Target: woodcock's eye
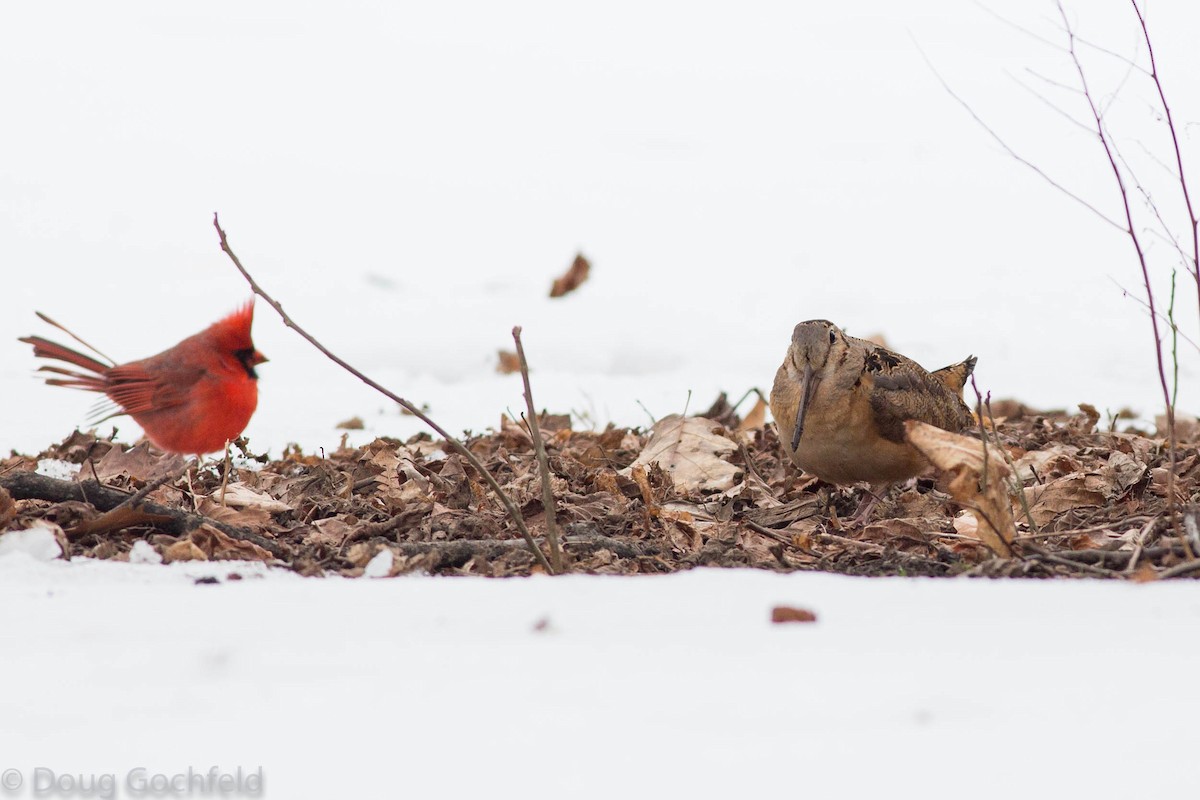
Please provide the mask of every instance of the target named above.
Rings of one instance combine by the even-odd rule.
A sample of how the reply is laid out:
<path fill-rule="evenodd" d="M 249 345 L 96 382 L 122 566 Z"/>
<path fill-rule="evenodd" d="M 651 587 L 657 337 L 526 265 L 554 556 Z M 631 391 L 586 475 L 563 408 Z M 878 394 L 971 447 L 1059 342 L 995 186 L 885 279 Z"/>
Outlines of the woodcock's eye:
<path fill-rule="evenodd" d="M 829 331 L 829 338 L 830 344 L 836 343 L 836 334 L 832 327 Z"/>

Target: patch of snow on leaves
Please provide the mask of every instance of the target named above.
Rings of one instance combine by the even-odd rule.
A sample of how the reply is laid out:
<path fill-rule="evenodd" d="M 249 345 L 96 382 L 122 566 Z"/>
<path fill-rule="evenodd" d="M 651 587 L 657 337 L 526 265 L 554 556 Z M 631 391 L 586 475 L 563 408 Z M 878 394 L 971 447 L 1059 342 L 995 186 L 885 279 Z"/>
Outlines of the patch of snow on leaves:
<path fill-rule="evenodd" d="M 50 561 L 61 557 L 62 549 L 57 539 L 55 527 L 48 524 L 39 522 L 29 528 L 7 532 L 0 536 L 0 557 L 8 557 L 15 554 L 22 553 L 38 561 Z"/>
<path fill-rule="evenodd" d="M 158 565 L 163 562 L 163 558 L 149 543 L 144 540 L 138 540 L 133 545 L 129 554 L 129 563 L 134 564 L 141 564 Z"/>
<path fill-rule="evenodd" d="M 38 461 L 36 470 L 37 474 L 56 479 L 63 480 L 71 480 L 78 474 L 81 468 L 80 465 L 69 462 L 59 459 L 42 459 Z"/>
<path fill-rule="evenodd" d="M 389 575 L 394 563 L 394 555 L 390 549 L 384 548 L 372 558 L 366 565 L 363 573 L 364 577 L 375 578 L 386 577 Z"/>

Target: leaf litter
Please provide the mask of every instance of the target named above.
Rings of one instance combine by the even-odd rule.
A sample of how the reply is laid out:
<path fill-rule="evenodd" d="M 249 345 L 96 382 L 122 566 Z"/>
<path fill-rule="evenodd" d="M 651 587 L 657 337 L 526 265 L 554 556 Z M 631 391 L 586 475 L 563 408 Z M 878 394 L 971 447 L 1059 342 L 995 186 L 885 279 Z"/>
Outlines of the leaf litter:
<path fill-rule="evenodd" d="M 987 456 L 979 439 L 916 427 L 921 450 L 941 468 L 886 493 L 866 526 L 844 522 L 858 504 L 863 488 L 830 486 L 797 470 L 781 453 L 775 429 L 757 405 L 743 420 L 723 396 L 701 415 L 664 417 L 649 429 L 573 430 L 569 416 L 541 414 L 567 568 L 573 572 L 603 574 L 662 574 L 699 566 L 822 571 L 859 575 L 1094 577 L 1147 579 L 1200 573 L 1166 513 L 1169 460 L 1164 440 L 1141 432 L 1098 429 L 1096 413 L 1035 412 L 1012 401 L 993 404 L 1006 415 L 987 428 Z M 173 457 L 76 432 L 36 456 L 13 455 L 0 463 L 0 531 L 15 531 L 43 525 L 61 529 L 68 556 L 141 561 L 240 559 L 264 561 L 308 575 L 376 576 L 420 573 L 497 576 L 527 575 L 540 569 L 498 502 L 465 461 L 425 433 L 403 441 L 384 437 L 319 455 L 291 447 L 276 461 L 242 449 L 223 487 L 221 461 L 195 466 L 147 493 L 146 505 L 103 512 L 92 501 L 103 491 L 132 493 L 182 465 Z M 465 442 L 513 499 L 535 537 L 545 536 L 546 516 L 534 448 L 525 426 L 503 417 L 499 429 Z M 1200 489 L 1200 461 L 1194 440 L 1179 446 L 1175 484 L 1183 534 L 1200 538 L 1200 510 L 1190 502 Z M 39 461 L 81 465 L 73 481 L 37 474 Z"/>

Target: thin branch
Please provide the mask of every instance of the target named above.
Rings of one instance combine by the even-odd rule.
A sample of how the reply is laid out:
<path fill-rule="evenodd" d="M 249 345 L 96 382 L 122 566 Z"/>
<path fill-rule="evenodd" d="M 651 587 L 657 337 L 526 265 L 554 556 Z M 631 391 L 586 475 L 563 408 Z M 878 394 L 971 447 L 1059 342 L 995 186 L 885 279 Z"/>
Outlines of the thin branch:
<path fill-rule="evenodd" d="M 1051 78 L 1042 74 L 1026 66 L 1025 72 L 1052 87 L 1069 92 L 1076 95 L 1082 95 L 1082 90 Z"/>
<path fill-rule="evenodd" d="M 1050 185 L 1093 213 L 1102 220 L 1123 233 L 1125 228 L 1093 205 L 1057 181 L 1042 169 L 1015 151 L 974 109 L 969 103 L 954 91 L 933 64 L 919 44 L 914 41 L 918 51 L 942 87 L 1002 149 L 1012 158 L 1037 174 Z"/>
<path fill-rule="evenodd" d="M 1167 492 L 1168 512 L 1176 529 L 1178 529 L 1177 509 L 1178 501 L 1175 493 L 1177 454 L 1177 440 L 1175 426 L 1175 411 L 1168 383 L 1159 323 L 1147 259 L 1133 219 L 1133 214 L 1126 182 L 1103 122 L 1102 117 L 1088 83 L 1086 74 L 1075 47 L 1076 39 L 1061 0 L 1055 0 L 1068 37 L 1068 51 L 1077 74 L 1096 127 L 1096 134 L 1106 154 L 1118 188 L 1126 223 L 1125 230 L 1135 250 L 1146 290 L 1154 343 L 1154 349 L 1167 421 L 1169 464 Z M 1190 545 L 1185 538 L 1183 542 L 1190 555 Z"/>
<path fill-rule="evenodd" d="M 1124 296 L 1138 304 L 1149 312 L 1149 305 L 1139 297 L 1131 292 L 1109 275 L 1110 281 L 1121 290 Z M 1193 348 L 1200 352 L 1200 345 L 1181 331 L 1179 331 L 1179 336 Z M 1166 316 L 1159 312 L 1159 319 L 1170 324 Z"/>
<path fill-rule="evenodd" d="M 1068 51 L 1058 43 L 1042 36 L 997 12 L 983 3 L 976 1 L 976 6 L 997 20 L 1021 33 L 1031 39 L 1045 45 L 1054 50 L 1064 54 Z M 1090 48 L 1119 60 L 1128 65 L 1131 69 L 1139 71 L 1148 77 L 1150 73 L 1135 61 L 1124 55 L 1077 37 L 1078 42 Z"/>
<path fill-rule="evenodd" d="M 1145 18 L 1136 0 L 1131 0 L 1131 4 L 1138 18 L 1147 48 L 1151 66 L 1150 76 L 1157 90 L 1167 123 L 1176 159 L 1177 177 L 1189 217 L 1193 248 L 1192 271 L 1197 284 L 1198 303 L 1200 303 L 1200 222 L 1194 209 L 1183 163 L 1178 133 L 1157 68 L 1156 58 Z"/>
<path fill-rule="evenodd" d="M 1019 86 L 1024 89 L 1034 97 L 1074 126 L 1091 135 L 1093 132 L 1090 126 L 1075 118 L 1067 111 L 1050 99 L 1027 84 L 1011 73 L 1005 73 Z"/>
<path fill-rule="evenodd" d="M 555 574 L 553 569 L 531 535 L 519 510 L 490 473 L 469 449 L 437 424 L 417 406 L 380 385 L 330 351 L 310 334 L 293 321 L 284 311 L 281 305 L 263 289 L 243 266 L 228 244 L 226 233 L 219 224 L 218 214 L 214 213 L 213 223 L 218 233 L 222 249 L 249 284 L 253 292 L 264 299 L 279 315 L 286 327 L 291 328 L 329 359 L 418 418 L 444 439 L 450 448 L 467 460 L 485 482 L 495 493 L 541 566 L 548 574 Z"/>
<path fill-rule="evenodd" d="M 533 400 L 527 362 L 521 338 L 522 327 L 516 325 L 512 331 L 520 366 L 524 389 L 524 396 L 529 414 L 528 425 L 538 462 L 542 486 L 543 505 L 545 510 L 546 530 L 550 553 L 550 560 L 555 572 L 562 572 L 563 564 L 556 519 L 556 501 L 553 490 L 547 454 L 541 434 L 538 416 Z"/>

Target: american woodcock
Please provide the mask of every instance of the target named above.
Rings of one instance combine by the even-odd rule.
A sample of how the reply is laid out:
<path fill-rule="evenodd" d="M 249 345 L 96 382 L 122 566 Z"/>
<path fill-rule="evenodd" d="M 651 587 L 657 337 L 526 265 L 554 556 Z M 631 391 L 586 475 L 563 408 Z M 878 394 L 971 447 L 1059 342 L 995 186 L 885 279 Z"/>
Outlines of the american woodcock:
<path fill-rule="evenodd" d="M 777 372 L 769 404 L 779 430 L 783 449 L 798 466 L 826 481 L 838 484 L 865 482 L 885 484 L 913 477 L 927 469 L 928 463 L 904 438 L 904 420 L 919 420 L 956 433 L 972 424 L 972 416 L 960 396 L 977 360 L 973 357 L 931 373 L 910 359 L 868 341 L 848 336 L 830 321 L 814 320 L 796 324 L 786 358 Z"/>

